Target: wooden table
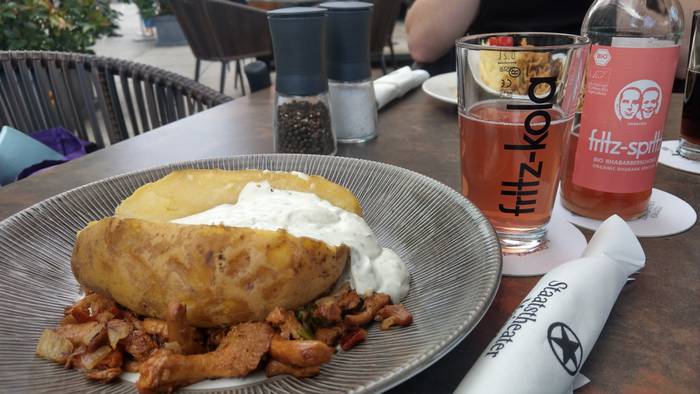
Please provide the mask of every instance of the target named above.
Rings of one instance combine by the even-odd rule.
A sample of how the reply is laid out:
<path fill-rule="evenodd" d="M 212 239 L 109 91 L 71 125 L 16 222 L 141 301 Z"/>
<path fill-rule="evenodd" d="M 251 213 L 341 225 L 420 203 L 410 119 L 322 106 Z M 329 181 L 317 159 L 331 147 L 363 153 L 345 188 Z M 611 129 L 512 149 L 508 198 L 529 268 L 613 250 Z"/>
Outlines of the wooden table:
<path fill-rule="evenodd" d="M 700 309 L 700 227 L 696 226 L 685 233 L 671 237 L 641 239 L 647 255 L 647 265 L 636 281 L 624 289 L 596 345 L 581 372 L 593 380 L 581 393 L 697 392 L 700 381 Z M 109 176 L 175 161 L 244 154 L 272 152 L 272 92 L 268 90 L 244 97 L 113 146 L 0 189 L 0 219 L 62 191 Z M 430 176 L 458 190 L 460 182 L 458 136 L 455 107 L 435 101 L 417 89 L 401 100 L 391 104 L 381 111 L 379 119 L 379 138 L 363 145 L 340 145 L 339 154 L 395 164 Z M 491 308 L 477 328 L 457 347 L 434 365 L 396 388 L 394 392 L 436 393 L 451 392 L 518 303 L 534 285 L 539 278 L 513 278 L 505 277 Z M 700 177 L 660 166 L 655 186 L 685 199 L 697 209 L 700 204 Z M 665 138 L 677 138 L 680 121 L 680 96 L 672 99 L 672 107 Z"/>

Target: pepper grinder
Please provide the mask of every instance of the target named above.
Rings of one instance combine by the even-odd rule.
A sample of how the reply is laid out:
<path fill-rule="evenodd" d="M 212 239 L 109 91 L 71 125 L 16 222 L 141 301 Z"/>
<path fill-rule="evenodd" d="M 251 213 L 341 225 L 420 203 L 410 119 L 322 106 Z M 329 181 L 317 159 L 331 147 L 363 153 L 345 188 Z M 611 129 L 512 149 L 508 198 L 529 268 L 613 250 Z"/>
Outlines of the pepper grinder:
<path fill-rule="evenodd" d="M 336 154 L 336 141 L 333 129 L 328 94 L 328 83 L 325 67 L 326 12 L 324 8 L 306 7 L 292 7 L 279 9 L 268 12 L 268 19 L 271 33 L 276 70 L 276 90 L 274 108 L 274 142 L 276 152 L 283 153 Z"/>
<path fill-rule="evenodd" d="M 327 69 L 329 81 L 329 92 L 333 117 L 333 126 L 339 142 L 349 143 L 364 142 L 377 136 L 377 109 L 373 82 L 371 76 L 370 53 L 370 40 L 372 9 L 372 3 L 352 1 L 336 1 L 321 4 L 327 11 Z"/>

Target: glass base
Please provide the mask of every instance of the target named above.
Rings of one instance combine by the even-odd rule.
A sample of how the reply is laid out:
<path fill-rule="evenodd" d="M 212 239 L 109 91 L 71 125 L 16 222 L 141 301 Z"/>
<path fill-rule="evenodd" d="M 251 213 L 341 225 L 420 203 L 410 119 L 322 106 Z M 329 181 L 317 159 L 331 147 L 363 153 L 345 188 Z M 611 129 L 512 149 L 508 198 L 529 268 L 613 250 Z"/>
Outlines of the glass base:
<path fill-rule="evenodd" d="M 649 203 L 652 191 L 650 190 L 644 199 L 633 202 L 614 200 L 614 207 L 611 202 L 598 204 L 594 206 L 582 206 L 571 201 L 566 197 L 566 193 L 561 194 L 561 203 L 564 208 L 575 215 L 595 220 L 603 221 L 613 215 L 617 215 L 626 221 L 636 220 L 646 215 L 648 211 Z M 585 197 L 576 197 L 577 200 L 585 199 Z M 585 193 L 580 191 L 579 195 Z"/>
<path fill-rule="evenodd" d="M 501 247 L 503 254 L 517 254 L 530 253 L 538 250 L 543 245 L 547 231 L 546 225 L 530 229 L 500 228 L 496 228 L 496 231 Z"/>
<path fill-rule="evenodd" d="M 366 142 L 371 140 L 377 137 L 376 133 L 365 136 L 355 137 L 350 138 L 350 137 L 344 138 L 346 137 L 338 137 L 337 140 L 338 143 L 349 144 L 353 144 Z"/>
<path fill-rule="evenodd" d="M 678 153 L 685 158 L 691 160 L 696 160 L 696 161 L 700 160 L 700 145 L 695 144 L 688 141 L 682 138 L 681 137 L 680 143 L 678 147 Z"/>

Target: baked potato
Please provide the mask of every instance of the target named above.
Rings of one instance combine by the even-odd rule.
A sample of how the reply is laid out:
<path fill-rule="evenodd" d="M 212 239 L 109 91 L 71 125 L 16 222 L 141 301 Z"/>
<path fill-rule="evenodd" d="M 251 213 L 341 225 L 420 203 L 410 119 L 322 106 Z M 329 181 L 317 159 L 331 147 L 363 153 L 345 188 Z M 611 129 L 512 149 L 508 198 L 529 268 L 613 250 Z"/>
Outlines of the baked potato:
<path fill-rule="evenodd" d="M 309 238 L 293 236 L 283 230 L 274 231 L 220 226 L 174 224 L 171 220 L 200 212 L 224 203 L 235 203 L 242 188 L 250 181 L 268 181 L 274 188 L 311 192 L 339 207 L 361 215 L 360 204 L 349 190 L 320 177 L 261 171 L 185 170 L 174 172 L 158 181 L 142 186 L 117 208 L 114 216 L 91 223 L 78 233 L 72 259 L 73 274 L 81 285 L 112 298 L 124 306 L 142 315 L 164 319 L 170 302 L 181 302 L 187 305 L 187 320 L 192 326 L 203 327 L 223 326 L 245 321 L 262 320 L 275 306 L 290 309 L 307 304 L 330 290 L 342 274 L 350 256 L 349 248 L 342 245 L 337 247 Z"/>
<path fill-rule="evenodd" d="M 349 190 L 322 177 L 284 172 L 253 170 L 230 171 L 213 169 L 209 170 L 192 170 L 175 171 L 157 181 L 142 186 L 116 208 L 115 216 L 126 218 L 138 218 L 158 222 L 166 222 L 201 212 L 224 203 L 235 203 L 241 190 L 247 183 L 267 181 L 273 188 L 313 193 L 338 207 L 362 216 L 362 209 L 357 199 Z"/>

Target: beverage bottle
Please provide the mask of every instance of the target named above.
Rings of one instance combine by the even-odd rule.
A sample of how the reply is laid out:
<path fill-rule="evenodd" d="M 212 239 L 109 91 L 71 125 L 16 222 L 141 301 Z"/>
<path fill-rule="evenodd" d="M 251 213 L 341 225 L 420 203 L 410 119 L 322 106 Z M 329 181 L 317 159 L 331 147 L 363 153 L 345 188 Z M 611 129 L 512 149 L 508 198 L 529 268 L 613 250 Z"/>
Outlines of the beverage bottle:
<path fill-rule="evenodd" d="M 587 63 L 581 113 L 577 115 L 563 163 L 562 174 L 562 204 L 576 214 L 602 220 L 615 213 L 628 220 L 642 216 L 647 210 L 671 96 L 683 27 L 683 12 L 677 0 L 597 0 L 588 11 L 582 25 L 582 34 L 591 39 L 592 46 Z"/>

